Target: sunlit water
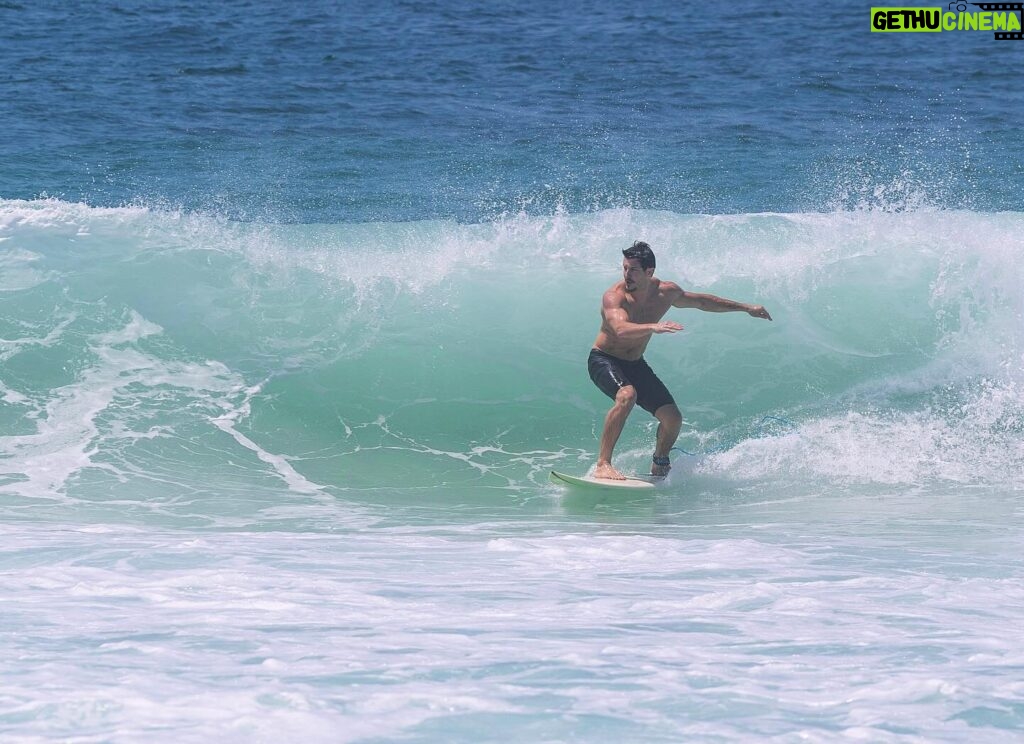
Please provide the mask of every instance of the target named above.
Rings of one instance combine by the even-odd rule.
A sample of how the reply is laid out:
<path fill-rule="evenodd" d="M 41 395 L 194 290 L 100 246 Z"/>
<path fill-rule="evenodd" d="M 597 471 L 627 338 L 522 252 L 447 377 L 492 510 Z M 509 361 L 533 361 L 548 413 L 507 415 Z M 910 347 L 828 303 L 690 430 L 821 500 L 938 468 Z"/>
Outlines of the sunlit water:
<path fill-rule="evenodd" d="M 201 8 L 166 2 L 67 10 L 0 3 L 3 127 L 0 144 L 0 739 L 15 741 L 880 741 L 1007 742 L 1024 724 L 1021 648 L 1024 446 L 1020 181 L 1011 151 L 1022 102 L 1003 66 L 1015 48 L 980 35 L 870 35 L 867 7 L 835 3 L 812 18 L 797 8 L 689 11 L 657 2 L 644 9 L 387 4 L 360 10 L 324 6 Z M 673 312 L 686 332 L 653 339 L 647 358 L 675 394 L 686 420 L 672 476 L 651 495 L 573 494 L 548 483 L 549 470 L 588 471 L 607 404 L 584 371 L 602 293 L 618 276 L 621 248 L 641 237 L 656 247 L 659 274 L 688 288 L 766 305 L 773 324 L 735 313 Z M 655 422 L 636 410 L 621 440 L 615 463 L 629 472 L 648 467 Z"/>

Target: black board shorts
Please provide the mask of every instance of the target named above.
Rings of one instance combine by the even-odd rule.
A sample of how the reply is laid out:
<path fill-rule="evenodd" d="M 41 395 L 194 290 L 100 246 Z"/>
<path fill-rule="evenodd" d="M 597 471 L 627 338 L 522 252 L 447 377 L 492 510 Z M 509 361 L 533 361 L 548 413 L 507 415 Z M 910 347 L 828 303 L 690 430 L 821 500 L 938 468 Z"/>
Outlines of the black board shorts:
<path fill-rule="evenodd" d="M 614 400 L 620 388 L 630 385 L 634 386 L 637 396 L 637 404 L 652 414 L 663 405 L 676 403 L 672 395 L 642 357 L 634 362 L 616 357 L 595 348 L 590 353 L 588 360 L 588 370 L 591 378 L 597 387 L 609 397 Z"/>

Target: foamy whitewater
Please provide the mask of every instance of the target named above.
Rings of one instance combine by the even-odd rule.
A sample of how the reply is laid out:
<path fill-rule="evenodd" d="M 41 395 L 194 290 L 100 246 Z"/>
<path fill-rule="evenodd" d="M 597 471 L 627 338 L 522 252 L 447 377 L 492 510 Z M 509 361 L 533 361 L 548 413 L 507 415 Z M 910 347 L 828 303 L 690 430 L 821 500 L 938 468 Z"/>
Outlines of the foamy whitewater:
<path fill-rule="evenodd" d="M 7 742 L 743 742 L 1009 742 L 1024 731 L 1024 292 L 1018 44 L 983 33 L 871 34 L 868 5 L 638 4 L 462 3 L 188 3 L 183 0 L 98 1 L 85 7 L 0 1 L 0 444 L 0 740 Z M 655 247 L 659 275 L 687 289 L 765 305 L 775 319 L 674 309 L 686 331 L 653 338 L 646 357 L 676 397 L 685 419 L 670 478 L 651 494 L 574 493 L 549 484 L 548 471 L 588 472 L 609 403 L 585 372 L 604 290 L 621 277 L 621 250 L 639 238 Z M 628 473 L 649 468 L 656 422 L 634 410 L 614 459 Z"/>

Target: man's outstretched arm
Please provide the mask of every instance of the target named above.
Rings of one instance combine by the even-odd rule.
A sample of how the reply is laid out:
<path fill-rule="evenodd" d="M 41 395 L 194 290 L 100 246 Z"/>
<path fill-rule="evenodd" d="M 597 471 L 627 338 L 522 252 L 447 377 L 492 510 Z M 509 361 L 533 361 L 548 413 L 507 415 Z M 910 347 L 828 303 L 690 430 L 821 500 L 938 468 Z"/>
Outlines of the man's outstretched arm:
<path fill-rule="evenodd" d="M 729 312 L 740 311 L 745 312 L 754 317 L 772 320 L 771 316 L 763 306 L 744 303 L 708 294 L 694 293 L 678 289 L 678 294 L 673 300 L 673 306 L 679 308 L 694 308 L 709 312 Z"/>

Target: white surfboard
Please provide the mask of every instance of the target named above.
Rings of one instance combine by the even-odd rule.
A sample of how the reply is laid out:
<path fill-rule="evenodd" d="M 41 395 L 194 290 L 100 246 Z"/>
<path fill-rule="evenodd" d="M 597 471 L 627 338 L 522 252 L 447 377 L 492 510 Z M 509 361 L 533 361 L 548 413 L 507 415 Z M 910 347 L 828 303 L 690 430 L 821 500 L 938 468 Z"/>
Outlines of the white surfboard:
<path fill-rule="evenodd" d="M 631 490 L 636 491 L 653 490 L 655 486 L 654 481 L 659 479 L 653 476 L 651 480 L 634 477 L 629 477 L 625 480 L 606 479 L 589 476 L 574 476 L 551 470 L 550 475 L 551 482 L 559 485 L 591 490 L 596 489 L 609 490 Z"/>

